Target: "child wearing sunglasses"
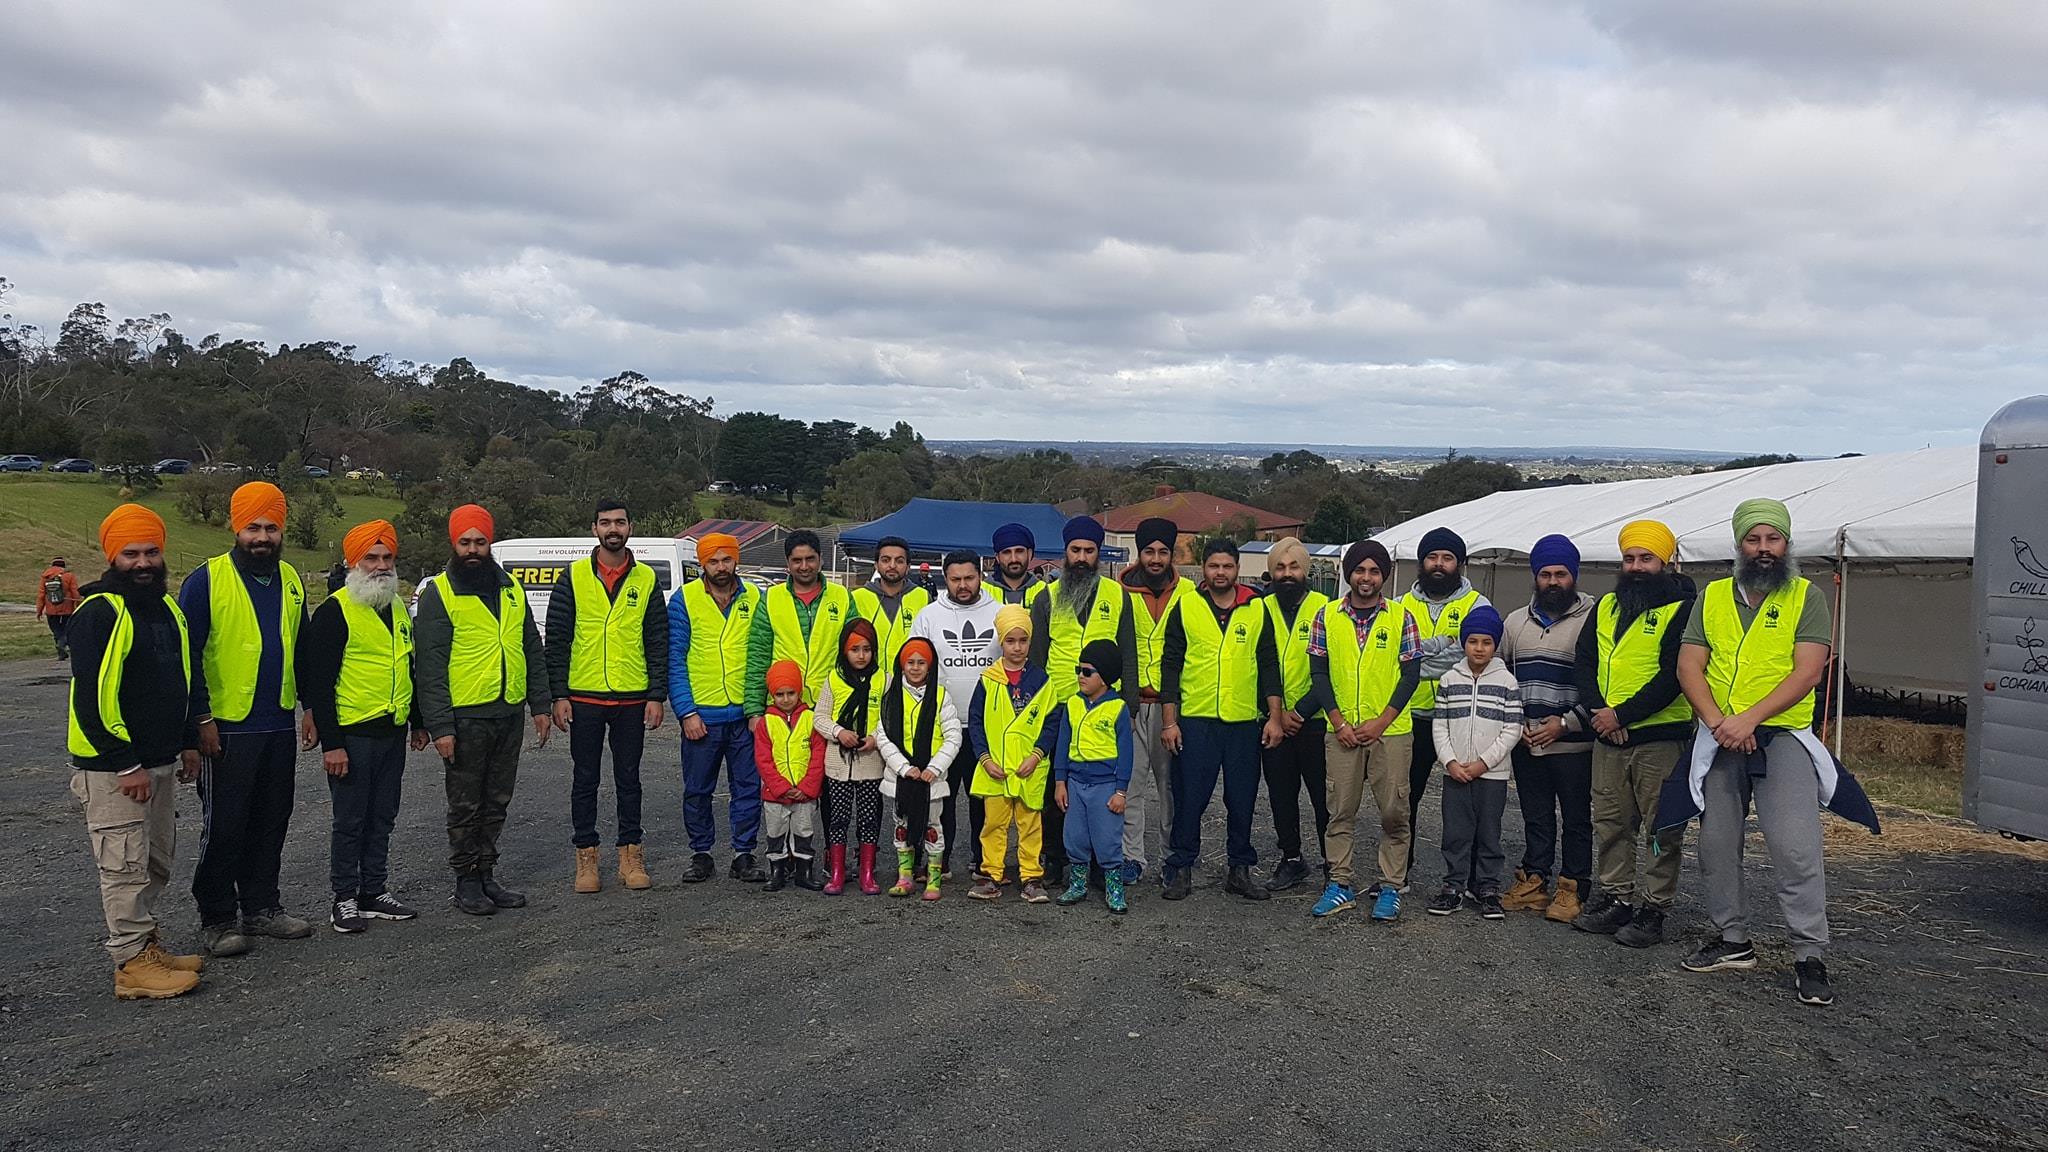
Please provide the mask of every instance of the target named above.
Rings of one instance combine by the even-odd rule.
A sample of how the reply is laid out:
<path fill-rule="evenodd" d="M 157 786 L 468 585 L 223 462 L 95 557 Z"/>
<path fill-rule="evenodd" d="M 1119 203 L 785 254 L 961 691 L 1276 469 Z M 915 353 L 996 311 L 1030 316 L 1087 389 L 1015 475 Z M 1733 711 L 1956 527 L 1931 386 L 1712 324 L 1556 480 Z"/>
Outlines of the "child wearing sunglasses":
<path fill-rule="evenodd" d="M 1077 691 L 1053 717 L 1059 728 L 1054 740 L 1055 801 L 1065 814 L 1064 843 L 1068 859 L 1067 887 L 1055 900 L 1064 907 L 1077 904 L 1086 899 L 1090 857 L 1105 874 L 1105 903 L 1112 913 L 1122 915 L 1127 909 L 1122 870 L 1123 814 L 1133 766 L 1132 722 L 1121 697 L 1111 693 L 1122 672 L 1121 654 L 1115 642 L 1098 639 L 1085 646 L 1076 669 Z"/>

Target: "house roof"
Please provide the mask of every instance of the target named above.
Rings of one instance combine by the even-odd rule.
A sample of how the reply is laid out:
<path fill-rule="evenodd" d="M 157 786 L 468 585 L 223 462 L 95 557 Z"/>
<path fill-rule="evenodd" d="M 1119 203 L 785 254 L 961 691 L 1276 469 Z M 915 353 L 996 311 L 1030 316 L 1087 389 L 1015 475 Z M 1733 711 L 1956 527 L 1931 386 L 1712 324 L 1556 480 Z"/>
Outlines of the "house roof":
<path fill-rule="evenodd" d="M 786 530 L 780 525 L 770 522 L 718 519 L 705 519 L 678 533 L 678 538 L 694 538 L 711 533 L 725 533 L 736 538 L 742 548 Z"/>
<path fill-rule="evenodd" d="M 1107 511 L 1098 515 L 1108 532 L 1133 533 L 1141 521 L 1155 516 L 1173 521 L 1182 533 L 1200 533 L 1218 528 L 1229 522 L 1249 518 L 1261 532 L 1303 527 L 1304 520 L 1283 514 L 1253 507 L 1206 493 L 1175 491 L 1156 496 L 1148 500 Z"/>

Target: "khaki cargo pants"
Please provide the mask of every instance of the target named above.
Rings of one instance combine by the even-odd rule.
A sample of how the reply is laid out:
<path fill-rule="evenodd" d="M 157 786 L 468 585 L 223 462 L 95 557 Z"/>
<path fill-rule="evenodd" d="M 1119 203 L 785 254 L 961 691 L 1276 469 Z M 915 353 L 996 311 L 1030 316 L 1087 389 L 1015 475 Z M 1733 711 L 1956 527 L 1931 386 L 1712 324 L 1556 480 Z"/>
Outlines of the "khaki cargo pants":
<path fill-rule="evenodd" d="M 1333 730 L 1325 736 L 1329 814 L 1325 845 L 1332 882 L 1354 889 L 1353 853 L 1358 810 L 1368 788 L 1378 811 L 1381 834 L 1378 849 L 1379 879 L 1398 888 L 1406 883 L 1412 830 L 1409 802 L 1409 774 L 1412 755 L 1412 733 L 1383 737 L 1378 743 L 1353 749 L 1343 747 Z"/>
<path fill-rule="evenodd" d="M 1679 885 L 1683 828 L 1656 834 L 1651 833 L 1661 787 L 1689 743 L 1664 741 L 1618 747 L 1601 740 L 1595 744 L 1592 762 L 1592 822 L 1597 861 L 1599 891 L 1624 903 L 1633 902 L 1668 910 L 1674 902 Z M 1637 852 L 1639 843 L 1649 855 L 1640 886 L 1637 880 Z"/>
<path fill-rule="evenodd" d="M 108 932 L 105 948 L 118 966 L 140 953 L 157 928 L 155 912 L 158 899 L 171 877 L 176 840 L 174 764 L 146 770 L 153 788 L 148 802 L 138 803 L 120 792 L 117 773 L 74 771 L 70 790 L 83 806 L 91 848 L 97 865 L 102 902 Z"/>

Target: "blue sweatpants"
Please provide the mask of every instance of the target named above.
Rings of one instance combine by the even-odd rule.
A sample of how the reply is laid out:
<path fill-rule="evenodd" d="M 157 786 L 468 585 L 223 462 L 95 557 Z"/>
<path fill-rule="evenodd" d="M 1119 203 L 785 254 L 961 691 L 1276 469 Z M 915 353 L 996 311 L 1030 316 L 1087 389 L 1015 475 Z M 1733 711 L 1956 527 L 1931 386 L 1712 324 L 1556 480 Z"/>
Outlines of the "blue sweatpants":
<path fill-rule="evenodd" d="M 1109 810 L 1107 801 L 1118 790 L 1114 779 L 1091 783 L 1070 776 L 1067 782 L 1068 805 L 1065 815 L 1063 841 L 1069 867 L 1086 865 L 1092 857 L 1095 864 L 1107 871 L 1120 868 L 1123 862 L 1122 848 L 1124 817 Z"/>
<path fill-rule="evenodd" d="M 692 853 L 708 853 L 716 846 L 717 836 L 712 803 L 722 761 L 726 769 L 730 788 L 729 815 L 734 853 L 752 853 L 756 845 L 761 815 L 760 776 L 754 761 L 753 734 L 745 718 L 708 725 L 704 741 L 683 740 L 681 754 L 684 788 L 683 813 Z"/>
<path fill-rule="evenodd" d="M 1178 721 L 1184 743 L 1172 776 L 1173 822 L 1165 866 L 1168 874 L 1193 868 L 1200 859 L 1201 823 L 1221 774 L 1227 819 L 1227 853 L 1229 866 L 1255 866 L 1258 857 L 1251 843 L 1251 830 L 1260 781 L 1259 738 L 1261 725 L 1258 721 L 1232 722 L 1184 716 Z"/>

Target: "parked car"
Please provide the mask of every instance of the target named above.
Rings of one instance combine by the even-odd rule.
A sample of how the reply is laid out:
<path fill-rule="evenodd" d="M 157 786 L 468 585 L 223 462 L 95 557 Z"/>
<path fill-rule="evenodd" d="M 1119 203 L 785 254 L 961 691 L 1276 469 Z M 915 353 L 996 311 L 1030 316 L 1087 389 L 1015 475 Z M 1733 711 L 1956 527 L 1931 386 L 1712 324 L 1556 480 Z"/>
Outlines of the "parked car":
<path fill-rule="evenodd" d="M 165 458 L 157 462 L 154 467 L 155 472 L 162 475 L 184 475 L 193 471 L 193 465 L 189 460 L 178 458 Z"/>
<path fill-rule="evenodd" d="M 92 461 L 81 458 L 66 458 L 53 465 L 50 470 L 54 472 L 71 473 L 94 473 L 96 469 Z"/>
<path fill-rule="evenodd" d="M 40 458 L 32 455 L 19 454 L 0 457 L 0 471 L 15 472 L 41 472 L 44 466 Z"/>
<path fill-rule="evenodd" d="M 381 470 L 373 468 L 359 468 L 350 470 L 345 474 L 347 479 L 354 480 L 373 480 L 384 479 L 385 475 Z"/>
<path fill-rule="evenodd" d="M 329 478 L 330 472 L 325 468 L 314 465 L 304 465 L 304 471 L 307 476 L 313 478 Z"/>
<path fill-rule="evenodd" d="M 200 466 L 197 470 L 203 474 L 239 474 L 247 470 L 243 466 L 232 462 L 218 461 Z"/>

